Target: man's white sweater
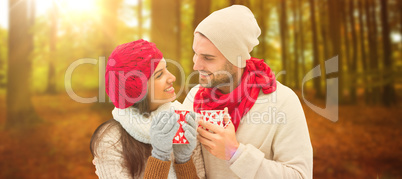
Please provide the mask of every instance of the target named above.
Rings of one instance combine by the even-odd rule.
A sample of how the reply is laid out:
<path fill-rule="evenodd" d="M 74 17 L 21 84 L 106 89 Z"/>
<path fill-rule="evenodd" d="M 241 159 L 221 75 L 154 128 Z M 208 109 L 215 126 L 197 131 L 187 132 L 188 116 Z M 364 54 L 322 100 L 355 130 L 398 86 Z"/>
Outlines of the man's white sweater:
<path fill-rule="evenodd" d="M 230 161 L 221 160 L 212 155 L 202 146 L 202 150 L 207 178 L 272 178 L 276 179 L 283 178 L 312 178 L 313 164 L 313 154 L 307 125 L 304 113 L 298 97 L 292 90 L 278 82 L 277 83 L 277 90 L 270 94 L 266 94 L 260 93 L 256 102 L 249 112 L 243 117 L 236 133 L 236 137 L 240 145 L 238 149 Z M 187 106 L 193 106 L 194 97 L 200 86 L 196 85 L 188 94 L 183 104 Z"/>

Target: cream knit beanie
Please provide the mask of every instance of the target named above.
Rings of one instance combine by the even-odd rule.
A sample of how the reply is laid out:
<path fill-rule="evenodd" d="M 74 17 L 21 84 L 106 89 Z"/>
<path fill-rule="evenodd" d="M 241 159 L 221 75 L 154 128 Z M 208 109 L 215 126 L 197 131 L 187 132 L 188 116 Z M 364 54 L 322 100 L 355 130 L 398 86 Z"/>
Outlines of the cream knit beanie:
<path fill-rule="evenodd" d="M 214 12 L 204 19 L 196 28 L 194 32 L 194 35 L 199 32 L 208 38 L 229 61 L 234 65 L 243 69 L 246 65 L 246 61 L 252 57 L 248 54 L 252 51 L 253 47 L 259 44 L 258 38 L 261 33 L 261 31 L 253 14 L 247 7 L 240 5 L 234 5 Z"/>

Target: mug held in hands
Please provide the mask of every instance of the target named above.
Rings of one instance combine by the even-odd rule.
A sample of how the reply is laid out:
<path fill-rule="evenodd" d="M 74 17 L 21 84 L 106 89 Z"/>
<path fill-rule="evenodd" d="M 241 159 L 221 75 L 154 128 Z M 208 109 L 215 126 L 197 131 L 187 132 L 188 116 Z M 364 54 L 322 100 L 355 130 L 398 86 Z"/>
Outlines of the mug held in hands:
<path fill-rule="evenodd" d="M 180 125 L 180 126 L 176 134 L 173 139 L 173 144 L 189 144 L 188 140 L 186 139 L 184 135 L 185 131 L 183 130 L 182 125 L 185 123 L 187 123 L 185 119 L 186 115 L 190 112 L 186 110 L 175 110 L 175 113 L 180 115 L 179 119 L 177 121 Z"/>
<path fill-rule="evenodd" d="M 199 115 L 201 115 L 200 119 L 204 121 L 205 122 L 209 122 L 211 123 L 225 128 L 227 124 L 226 125 L 223 119 L 224 119 L 225 114 L 224 110 L 201 110 Z M 207 129 L 206 130 L 211 132 L 210 130 L 203 127 L 203 129 Z"/>

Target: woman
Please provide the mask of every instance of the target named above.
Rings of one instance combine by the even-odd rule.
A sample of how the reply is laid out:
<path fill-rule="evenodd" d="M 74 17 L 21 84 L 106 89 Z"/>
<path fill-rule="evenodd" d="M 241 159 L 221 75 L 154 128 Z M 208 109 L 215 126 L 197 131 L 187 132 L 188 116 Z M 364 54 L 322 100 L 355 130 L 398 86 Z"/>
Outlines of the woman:
<path fill-rule="evenodd" d="M 184 134 L 190 144 L 173 145 L 172 141 L 179 127 L 178 116 L 174 111 L 173 106 L 179 106 L 178 102 L 171 103 L 176 97 L 173 87 L 174 77 L 166 68 L 166 62 L 163 58 L 162 53 L 151 43 L 144 40 L 140 40 L 120 45 L 113 51 L 109 58 L 106 69 L 105 79 L 106 91 L 116 108 L 112 111 L 113 119 L 105 122 L 97 128 L 92 137 L 90 147 L 94 158 L 93 162 L 96 168 L 96 174 L 101 178 L 195 178 L 199 177 L 204 178 L 205 174 L 199 144 L 196 149 L 196 125 L 193 112 L 186 116 L 187 124 L 183 125 Z"/>

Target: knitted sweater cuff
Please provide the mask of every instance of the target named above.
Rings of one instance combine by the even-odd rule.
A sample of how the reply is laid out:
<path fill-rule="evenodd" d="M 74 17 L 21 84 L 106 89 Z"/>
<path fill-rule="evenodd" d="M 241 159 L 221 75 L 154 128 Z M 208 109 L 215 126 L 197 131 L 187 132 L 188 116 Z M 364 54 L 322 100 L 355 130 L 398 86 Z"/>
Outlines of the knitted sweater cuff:
<path fill-rule="evenodd" d="M 190 179 L 188 178 L 194 179 L 198 179 L 198 178 L 195 166 L 193 162 L 192 157 L 190 160 L 185 163 L 180 164 L 174 163 L 174 166 L 176 174 L 178 179 Z"/>
<path fill-rule="evenodd" d="M 147 162 L 144 175 L 144 179 L 164 178 L 167 178 L 169 173 L 171 162 L 172 161 L 163 161 L 158 159 L 151 156 L 150 156 L 147 161 Z"/>

